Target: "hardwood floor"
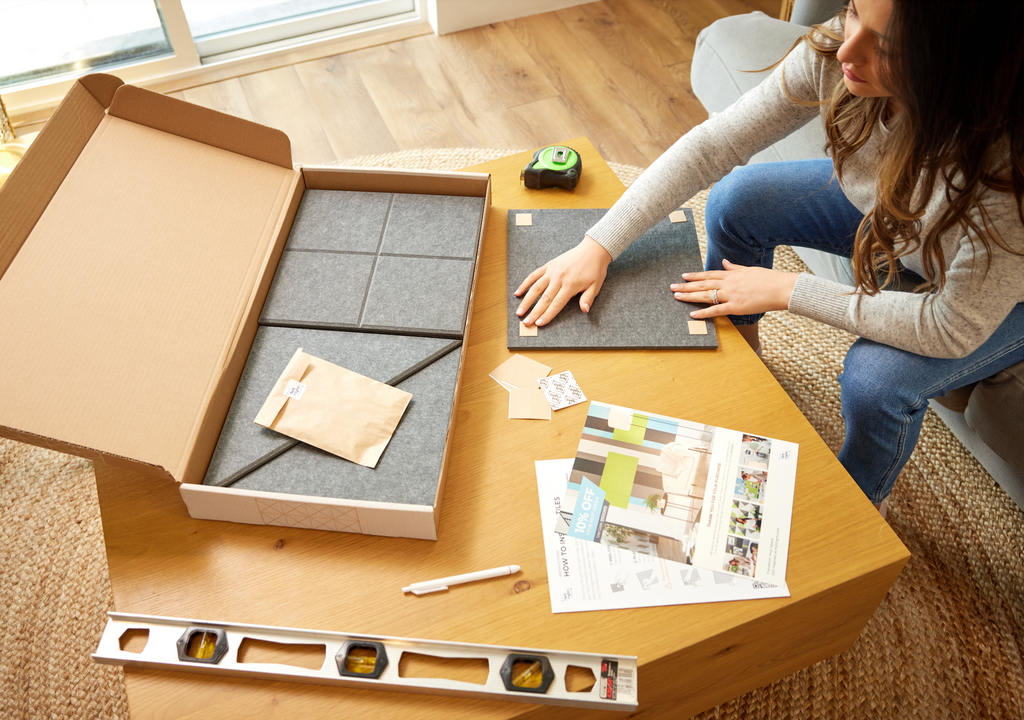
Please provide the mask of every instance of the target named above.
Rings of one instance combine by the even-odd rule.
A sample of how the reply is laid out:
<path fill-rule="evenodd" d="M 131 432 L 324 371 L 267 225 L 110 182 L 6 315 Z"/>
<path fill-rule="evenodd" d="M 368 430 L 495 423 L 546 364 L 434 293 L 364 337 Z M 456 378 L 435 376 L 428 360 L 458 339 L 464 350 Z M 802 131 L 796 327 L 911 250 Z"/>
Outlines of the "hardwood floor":
<path fill-rule="evenodd" d="M 597 146 L 606 160 L 645 167 L 687 130 L 707 117 L 690 89 L 689 70 L 698 31 L 722 16 L 759 10 L 775 17 L 779 0 L 603 0 L 587 4 L 442 36 L 428 34 L 172 92 L 173 96 L 284 130 L 291 139 L 294 160 L 306 164 L 331 163 L 364 155 L 422 148 L 471 147 L 527 149 L 585 134 Z"/>
<path fill-rule="evenodd" d="M 477 147 L 512 149 L 534 148 L 579 136 L 587 136 L 608 161 L 646 167 L 680 136 L 708 116 L 690 89 L 689 74 L 696 38 L 702 28 L 727 15 L 759 11 L 776 18 L 780 0 L 601 0 L 592 3 L 436 37 L 427 26 L 381 34 L 366 47 L 351 39 L 342 39 L 325 51 L 339 53 L 310 60 L 308 51 L 299 49 L 276 61 L 257 59 L 235 71 L 247 73 L 230 78 L 231 67 L 216 67 L 190 80 L 197 84 L 187 88 L 182 81 L 152 86 L 175 97 L 281 129 L 291 137 L 293 160 L 305 164 L 335 163 L 360 156 L 424 148 Z M 19 135 L 42 128 L 41 120 L 19 126 Z"/>

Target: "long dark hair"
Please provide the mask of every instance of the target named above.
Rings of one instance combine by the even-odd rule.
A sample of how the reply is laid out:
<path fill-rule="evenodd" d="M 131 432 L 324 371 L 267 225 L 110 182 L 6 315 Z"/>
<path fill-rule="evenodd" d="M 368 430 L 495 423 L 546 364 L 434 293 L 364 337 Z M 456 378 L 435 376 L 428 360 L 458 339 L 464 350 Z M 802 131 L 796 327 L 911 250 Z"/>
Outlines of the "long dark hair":
<path fill-rule="evenodd" d="M 885 118 L 891 99 L 854 97 L 840 81 L 827 103 L 826 122 L 827 146 L 841 180 L 844 162 L 866 143 L 875 127 L 884 120 L 890 133 L 880 158 L 876 204 L 858 228 L 853 263 L 857 286 L 872 295 L 895 279 L 898 258 L 920 248 L 928 288 L 942 288 L 945 278 L 946 261 L 939 237 L 958 225 L 974 244 L 980 242 L 990 263 L 992 244 L 1014 254 L 1024 254 L 1024 237 L 1002 238 L 992 226 L 978 198 L 986 189 L 1013 194 L 1024 225 L 1024 20 L 1024 2 L 990 2 L 961 0 L 896 0 L 885 32 L 885 59 L 881 78 L 901 110 L 890 118 Z M 834 58 L 844 36 L 821 24 L 803 38 L 821 57 Z M 943 188 L 949 205 L 923 238 L 920 222 L 937 187 Z"/>

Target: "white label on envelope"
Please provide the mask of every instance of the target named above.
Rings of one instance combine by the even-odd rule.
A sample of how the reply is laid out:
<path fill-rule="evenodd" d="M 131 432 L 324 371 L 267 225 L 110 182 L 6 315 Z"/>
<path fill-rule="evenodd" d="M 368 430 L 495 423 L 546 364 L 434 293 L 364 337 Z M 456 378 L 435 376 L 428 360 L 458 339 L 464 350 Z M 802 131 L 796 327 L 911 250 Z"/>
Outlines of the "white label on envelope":
<path fill-rule="evenodd" d="M 288 382 L 283 392 L 288 397 L 298 400 L 300 400 L 306 389 L 306 385 L 291 378 Z"/>

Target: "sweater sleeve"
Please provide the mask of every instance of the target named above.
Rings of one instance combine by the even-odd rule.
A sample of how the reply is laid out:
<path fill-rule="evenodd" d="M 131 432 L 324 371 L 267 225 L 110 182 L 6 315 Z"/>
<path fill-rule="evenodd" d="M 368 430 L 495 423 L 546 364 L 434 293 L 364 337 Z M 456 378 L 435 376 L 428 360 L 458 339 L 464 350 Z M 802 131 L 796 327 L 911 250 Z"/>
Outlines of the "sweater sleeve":
<path fill-rule="evenodd" d="M 602 219 L 587 233 L 615 258 L 644 233 L 695 194 L 716 182 L 738 165 L 746 164 L 751 156 L 790 134 L 820 114 L 818 103 L 825 85 L 829 93 L 839 71 L 828 72 L 824 61 L 805 43 L 800 43 L 760 84 L 746 93 L 732 105 L 682 136 L 639 177 Z"/>
<path fill-rule="evenodd" d="M 1024 232 L 1013 195 L 989 190 L 986 211 L 992 227 L 1015 252 L 1009 252 L 994 245 L 988 253 L 978 238 L 973 239 L 957 227 L 942 238 L 947 259 L 946 282 L 941 291 L 926 293 L 883 291 L 872 296 L 857 292 L 854 288 L 804 273 L 799 276 L 789 303 L 790 311 L 846 330 L 857 335 L 921 355 L 942 358 L 960 358 L 970 354 L 992 335 L 1018 302 L 1024 302 L 1024 254 Z"/>

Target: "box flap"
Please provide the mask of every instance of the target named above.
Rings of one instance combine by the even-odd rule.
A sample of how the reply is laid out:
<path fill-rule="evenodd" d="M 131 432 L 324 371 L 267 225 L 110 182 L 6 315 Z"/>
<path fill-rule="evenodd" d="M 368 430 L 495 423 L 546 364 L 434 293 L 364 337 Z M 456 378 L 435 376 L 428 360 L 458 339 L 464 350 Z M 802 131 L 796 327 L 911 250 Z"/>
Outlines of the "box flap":
<path fill-rule="evenodd" d="M 102 112 L 102 104 L 84 84 L 77 84 L 60 109 L 49 143 L 12 176 L 23 178 L 11 193 L 4 187 L 1 228 L 15 217 L 26 236 L 0 282 L 0 433 L 89 455 L 95 452 L 160 468 L 181 481 L 207 409 L 240 347 L 238 340 L 262 277 L 278 249 L 281 227 L 301 178 L 275 147 L 272 164 Z M 114 92 L 114 105 L 121 103 L 127 115 L 165 125 L 151 115 L 168 107 L 147 97 L 140 105 L 125 85 Z M 33 221 L 18 208 L 39 185 L 53 196 Z M 45 167 L 48 149 L 61 162 L 78 155 L 51 192 L 56 173 Z M 195 135 L 221 139 L 236 124 L 227 123 L 214 130 L 198 126 Z M 195 113 L 176 107 L 172 125 Z M 93 89 L 102 96 L 111 84 L 99 80 Z M 250 128 L 250 140 L 263 130 Z"/>
<path fill-rule="evenodd" d="M 0 206 L 3 210 L 3 220 L 0 224 L 0 277 L 2 277 L 82 150 L 105 115 L 105 109 L 121 81 L 113 76 L 87 76 L 76 82 L 9 178 L 0 188 Z"/>
<path fill-rule="evenodd" d="M 245 156 L 291 169 L 292 163 L 289 138 L 281 131 L 130 85 L 123 85 L 116 90 L 109 108 L 110 115 Z"/>
<path fill-rule="evenodd" d="M 78 83 L 85 87 L 102 106 L 106 108 L 110 106 L 117 89 L 124 85 L 123 81 L 119 78 L 112 75 L 100 73 L 94 73 L 83 77 L 78 80 Z"/>

